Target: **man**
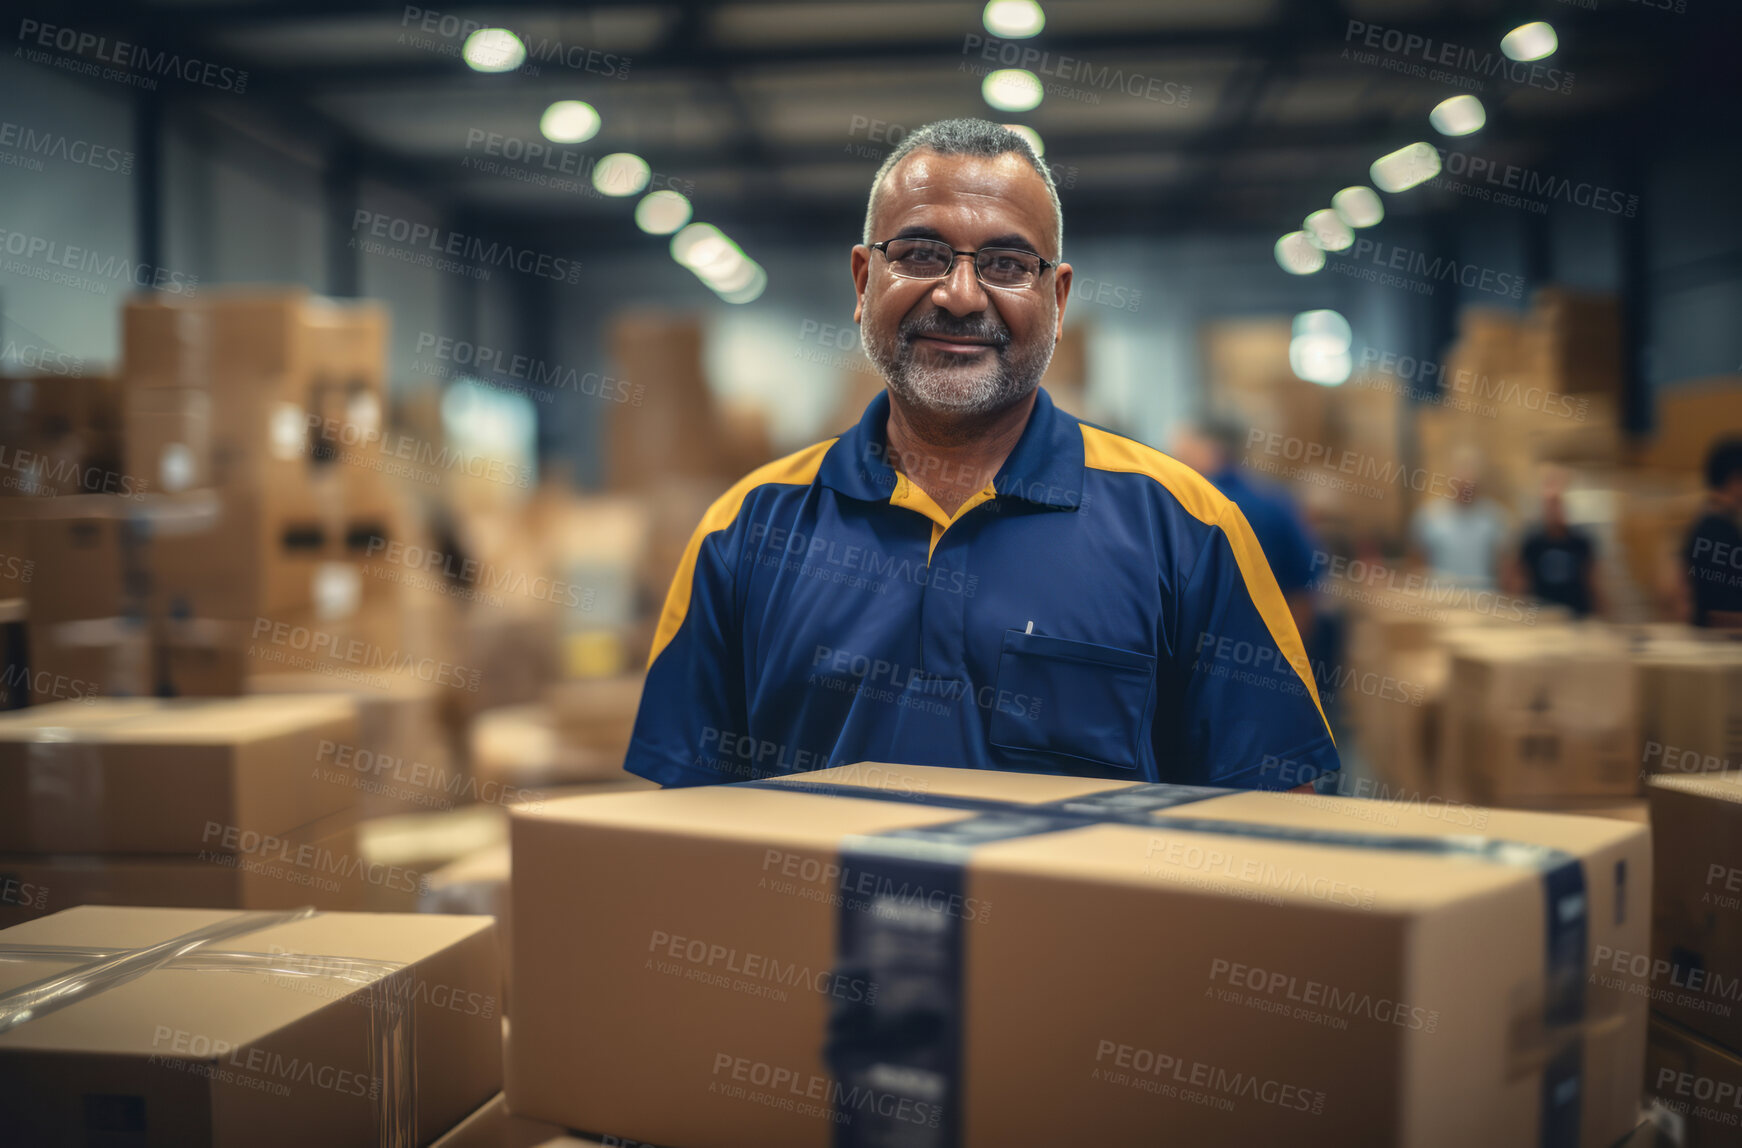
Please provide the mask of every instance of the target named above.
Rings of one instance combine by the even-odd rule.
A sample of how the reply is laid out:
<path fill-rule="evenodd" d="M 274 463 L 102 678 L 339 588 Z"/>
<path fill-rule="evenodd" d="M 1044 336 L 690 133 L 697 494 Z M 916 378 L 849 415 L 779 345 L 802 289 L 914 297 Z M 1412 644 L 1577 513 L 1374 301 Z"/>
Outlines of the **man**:
<path fill-rule="evenodd" d="M 1060 261 L 1063 221 L 1051 179 L 1021 136 L 984 121 L 951 120 L 908 134 L 874 180 L 863 240 L 849 256 L 864 347 L 888 384 L 851 431 L 754 471 L 712 506 L 687 546 L 660 619 L 626 769 L 666 785 L 711 784 L 869 760 L 1242 787 L 1291 788 L 1338 767 L 1300 638 L 1245 518 L 1206 481 L 1166 455 L 1066 416 L 1038 386 L 1060 332 L 1072 269 Z"/>
<path fill-rule="evenodd" d="M 1472 459 L 1459 466 L 1459 475 L 1448 479 L 1450 498 L 1433 498 L 1418 508 L 1410 522 L 1410 539 L 1416 555 L 1434 579 L 1485 590 L 1495 589 L 1509 528 L 1505 514 L 1494 501 L 1482 496 L 1475 475 L 1479 463 Z"/>
<path fill-rule="evenodd" d="M 1566 478 L 1557 471 L 1544 479 L 1541 523 L 1527 534 L 1520 548 L 1518 559 L 1522 572 L 1523 589 L 1534 598 L 1566 607 L 1577 617 L 1583 618 L 1599 612 L 1599 590 L 1596 578 L 1596 554 L 1594 542 L 1586 532 L 1571 526 L 1566 517 L 1563 493 Z"/>
<path fill-rule="evenodd" d="M 1298 632 L 1311 649 L 1315 620 L 1314 581 L 1318 548 L 1297 505 L 1285 489 L 1250 475 L 1238 465 L 1247 433 L 1240 424 L 1226 417 L 1211 417 L 1200 426 L 1185 427 L 1179 435 L 1174 448 L 1175 456 L 1209 480 L 1218 490 L 1238 506 L 1251 527 L 1288 604 Z"/>
<path fill-rule="evenodd" d="M 1717 442 L 1708 453 L 1706 464 L 1707 503 L 1701 518 L 1693 525 L 1682 551 L 1687 564 L 1687 590 L 1691 603 L 1691 621 L 1694 626 L 1742 630 L 1742 524 L 1742 439 L 1730 438 Z"/>

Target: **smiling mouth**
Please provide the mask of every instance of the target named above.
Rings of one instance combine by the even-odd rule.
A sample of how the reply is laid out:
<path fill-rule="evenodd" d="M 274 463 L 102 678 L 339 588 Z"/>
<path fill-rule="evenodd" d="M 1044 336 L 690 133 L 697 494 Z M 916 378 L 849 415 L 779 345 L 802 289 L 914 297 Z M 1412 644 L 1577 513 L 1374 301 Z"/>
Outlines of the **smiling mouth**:
<path fill-rule="evenodd" d="M 926 334 L 914 335 L 914 341 L 928 344 L 936 349 L 955 354 L 968 354 L 983 350 L 994 349 L 995 344 L 989 342 Z"/>

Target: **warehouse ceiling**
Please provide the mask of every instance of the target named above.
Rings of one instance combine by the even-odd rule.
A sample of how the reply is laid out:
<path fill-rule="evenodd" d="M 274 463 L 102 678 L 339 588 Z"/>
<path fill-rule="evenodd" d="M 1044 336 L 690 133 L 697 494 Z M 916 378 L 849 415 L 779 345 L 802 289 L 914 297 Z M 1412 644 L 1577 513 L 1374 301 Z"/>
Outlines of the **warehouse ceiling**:
<path fill-rule="evenodd" d="M 1542 166 L 1565 154 L 1616 156 L 1649 137 L 1650 115 L 1679 77 L 1662 74 L 1661 60 L 1699 58 L 1688 19 L 1622 0 L 1044 0 L 1045 29 L 1033 39 L 989 43 L 980 3 L 954 0 L 808 0 L 802 3 L 471 3 L 446 9 L 366 0 L 157 0 L 73 3 L 46 17 L 248 69 L 246 99 L 185 84 L 163 94 L 235 122 L 265 114 L 307 135 L 332 162 L 408 184 L 450 209 L 503 228 L 589 232 L 600 243 L 633 236 L 632 200 L 598 196 L 585 177 L 598 156 L 632 150 L 650 163 L 655 184 L 687 190 L 705 217 L 749 231 L 833 232 L 856 225 L 874 168 L 899 132 L 948 115 L 977 115 L 1030 125 L 1041 134 L 1077 233 L 1217 227 L 1291 227 L 1339 187 L 1362 180 L 1378 155 L 1431 134 L 1426 116 L 1441 99 L 1468 90 L 1483 99 L 1489 126 L 1464 146 L 1500 162 Z M 1495 59 L 1500 37 L 1523 20 L 1553 20 L 1562 46 L 1550 62 L 1575 81 L 1512 82 L 1466 62 L 1425 77 L 1424 46 L 1385 47 L 1403 34 Z M 1037 109 L 996 114 L 981 97 L 981 75 L 1024 52 L 1051 88 Z M 555 100 L 586 100 L 603 123 L 595 137 L 529 163 L 519 149 L 541 143 L 540 114 Z M 459 58 L 467 27 L 510 28 L 528 47 L 527 63 L 512 73 L 476 73 Z"/>

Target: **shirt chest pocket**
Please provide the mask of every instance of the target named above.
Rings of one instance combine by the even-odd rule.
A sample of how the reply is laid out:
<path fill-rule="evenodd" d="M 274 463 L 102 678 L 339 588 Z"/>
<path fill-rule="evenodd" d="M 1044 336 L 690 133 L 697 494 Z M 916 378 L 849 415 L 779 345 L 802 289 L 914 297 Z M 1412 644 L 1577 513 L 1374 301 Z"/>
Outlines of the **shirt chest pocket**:
<path fill-rule="evenodd" d="M 1005 634 L 997 675 L 997 703 L 991 716 L 990 743 L 1001 748 L 1057 754 L 1122 769 L 1139 768 L 1157 661 L 1152 655 L 1101 645 L 1009 630 Z"/>

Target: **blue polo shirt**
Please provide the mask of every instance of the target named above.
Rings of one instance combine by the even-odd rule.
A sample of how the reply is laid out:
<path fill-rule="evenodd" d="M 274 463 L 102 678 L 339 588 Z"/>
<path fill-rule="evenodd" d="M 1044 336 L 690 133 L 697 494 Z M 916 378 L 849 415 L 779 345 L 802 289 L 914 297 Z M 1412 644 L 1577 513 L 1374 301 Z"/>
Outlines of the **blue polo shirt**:
<path fill-rule="evenodd" d="M 1020 440 L 992 483 L 950 516 L 887 460 L 888 393 L 873 399 L 855 429 L 751 472 L 712 506 L 688 543 L 659 620 L 626 769 L 668 787 L 737 781 L 867 761 L 980 768 L 1233 787 L 1288 788 L 1338 768 L 1338 759 L 1304 651 L 1274 577 L 1240 509 L 1194 471 L 1151 448 L 1058 411 L 1043 388 Z"/>

